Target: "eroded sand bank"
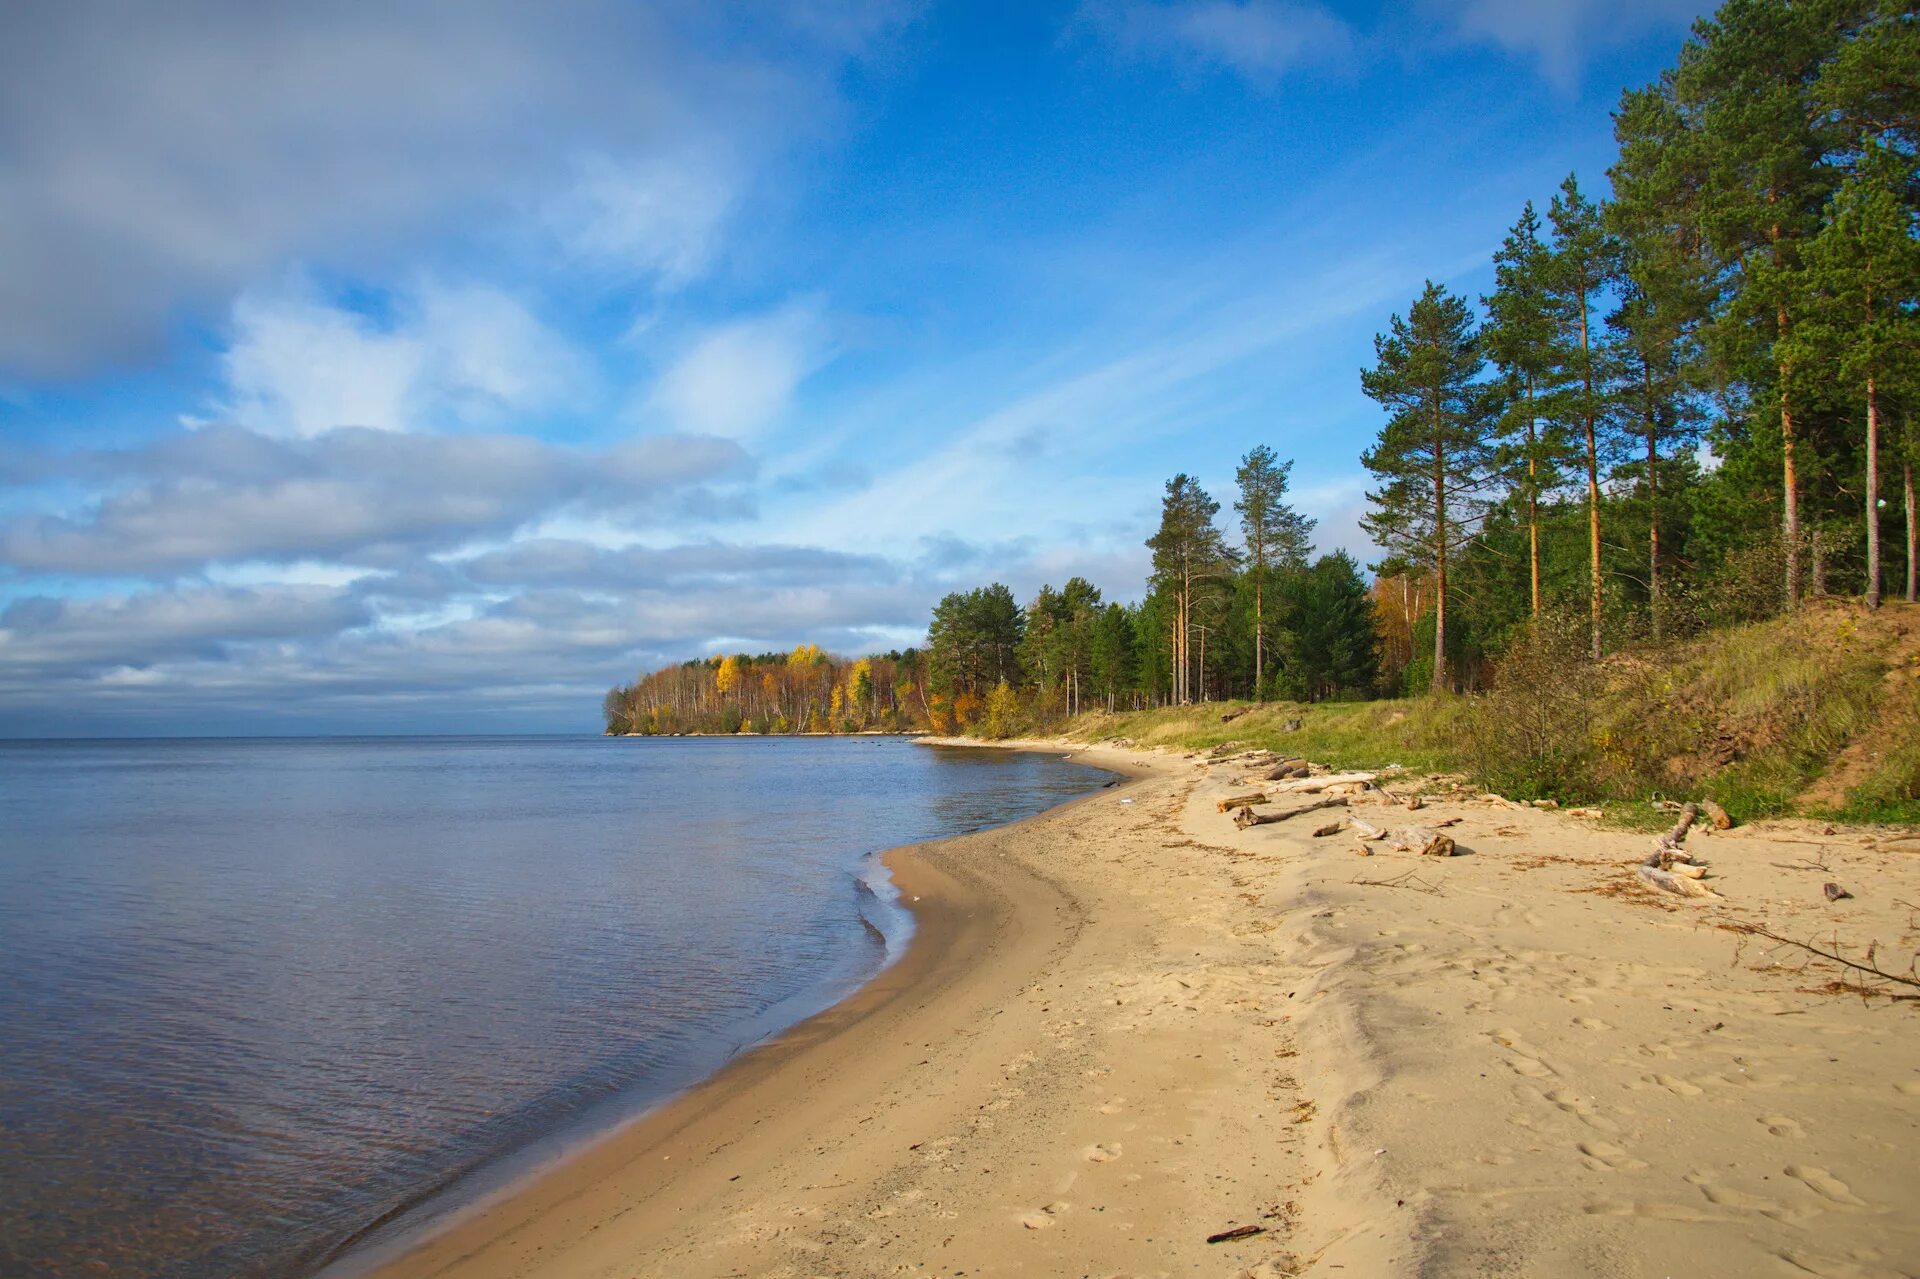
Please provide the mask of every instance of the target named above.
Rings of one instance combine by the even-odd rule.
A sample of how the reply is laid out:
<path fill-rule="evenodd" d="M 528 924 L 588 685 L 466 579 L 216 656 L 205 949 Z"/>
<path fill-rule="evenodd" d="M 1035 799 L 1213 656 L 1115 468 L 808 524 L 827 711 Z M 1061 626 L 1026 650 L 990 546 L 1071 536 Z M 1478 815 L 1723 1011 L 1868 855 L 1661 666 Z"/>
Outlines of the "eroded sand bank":
<path fill-rule="evenodd" d="M 1649 836 L 1597 832 L 1577 818 L 1463 800 L 1424 808 L 1420 820 L 1453 818 L 1464 857 L 1357 856 L 1350 836 L 1310 837 L 1330 812 L 1240 832 L 1214 806 L 1246 769 L 1195 757 L 1100 750 L 1079 753 L 1134 780 L 1012 827 L 895 853 L 891 864 L 921 923 L 907 958 L 854 998 L 749 1055 L 693 1093 L 542 1176 L 378 1272 L 386 1279 L 432 1276 L 1220 1275 L 1899 1275 L 1920 1270 L 1920 1023 L 1915 1005 L 1820 992 L 1836 972 L 1716 926 L 1759 921 L 1788 936 L 1837 940 L 1902 971 L 1919 941 L 1920 844 L 1802 824 L 1694 836 L 1724 897 L 1708 904 L 1668 903 L 1627 884 Z M 1415 819 L 1385 804 L 1355 810 L 1382 826 Z M 1262 1233 L 1213 1245 L 1207 1237 L 1246 1225 Z M 1828 904 L 1825 881 L 1842 882 L 1856 897 Z"/>

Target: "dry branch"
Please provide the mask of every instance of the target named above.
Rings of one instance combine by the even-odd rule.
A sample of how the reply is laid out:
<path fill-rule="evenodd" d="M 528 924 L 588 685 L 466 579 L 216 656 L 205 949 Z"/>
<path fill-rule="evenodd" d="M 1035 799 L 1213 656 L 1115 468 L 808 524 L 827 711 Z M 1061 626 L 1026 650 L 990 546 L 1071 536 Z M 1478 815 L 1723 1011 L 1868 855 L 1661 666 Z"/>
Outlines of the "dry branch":
<path fill-rule="evenodd" d="M 1316 828 L 1312 833 L 1313 837 L 1318 838 L 1329 836 L 1339 833 L 1345 826 L 1345 821 L 1336 821 Z"/>
<path fill-rule="evenodd" d="M 1439 886 L 1420 879 L 1414 872 L 1409 871 L 1389 879 L 1381 880 L 1352 879 L 1350 883 L 1359 886 L 1374 886 L 1396 888 L 1403 888 L 1440 896 L 1442 891 Z"/>
<path fill-rule="evenodd" d="M 1832 951 L 1823 950 L 1808 942 L 1799 941 L 1776 933 L 1762 925 L 1746 923 L 1727 923 L 1720 926 L 1731 932 L 1761 937 L 1777 944 L 1797 948 L 1850 969 L 1868 974 L 1882 980 L 1920 988 L 1920 975 L 1916 975 L 1911 963 L 1907 974 L 1890 973 L 1880 968 L 1875 961 L 1876 945 L 1868 945 L 1865 962 L 1852 961 L 1841 954 L 1837 939 Z"/>
<path fill-rule="evenodd" d="M 1235 824 L 1243 829 L 1259 825 L 1280 822 L 1305 813 L 1338 806 L 1345 806 L 1349 800 L 1343 796 L 1322 799 L 1285 809 L 1256 815 L 1250 807 L 1242 807 L 1234 817 Z"/>
<path fill-rule="evenodd" d="M 1240 808 L 1252 805 L 1264 804 L 1270 801 L 1264 792 L 1254 791 L 1224 798 L 1217 801 L 1217 811 L 1224 812 L 1231 808 Z"/>

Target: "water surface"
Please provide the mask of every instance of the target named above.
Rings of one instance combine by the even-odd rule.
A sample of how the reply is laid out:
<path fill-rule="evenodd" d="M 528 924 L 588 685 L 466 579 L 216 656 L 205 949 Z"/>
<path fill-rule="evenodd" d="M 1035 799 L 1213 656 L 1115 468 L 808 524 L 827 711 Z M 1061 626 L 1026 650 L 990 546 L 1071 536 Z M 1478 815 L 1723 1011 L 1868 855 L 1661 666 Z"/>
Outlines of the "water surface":
<path fill-rule="evenodd" d="M 876 850 L 1016 819 L 1103 784 L 1105 775 L 1046 755 L 927 749 L 899 739 L 634 739 L 504 737 L 0 742 L 0 1274 L 272 1277 L 308 1273 L 382 1220 L 444 1187 L 472 1188 L 538 1143 L 627 1113 L 709 1073 L 745 1043 L 817 1010 L 878 970 L 900 921 L 868 859 Z"/>

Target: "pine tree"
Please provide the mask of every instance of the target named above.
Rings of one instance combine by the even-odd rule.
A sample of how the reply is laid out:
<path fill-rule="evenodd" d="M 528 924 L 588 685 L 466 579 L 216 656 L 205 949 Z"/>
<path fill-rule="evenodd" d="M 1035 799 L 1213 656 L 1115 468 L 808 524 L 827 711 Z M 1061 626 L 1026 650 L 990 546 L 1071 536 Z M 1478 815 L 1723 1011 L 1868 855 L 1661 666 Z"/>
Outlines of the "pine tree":
<path fill-rule="evenodd" d="M 1801 598 L 1801 450 L 1804 446 L 1790 345 L 1797 296 L 1794 281 L 1801 246 L 1814 229 L 1833 180 L 1824 159 L 1844 141 L 1831 112 L 1821 111 L 1813 87 L 1840 40 L 1837 5 L 1819 2 L 1783 3 L 1779 0 L 1727 0 L 1711 19 L 1701 19 L 1669 79 L 1675 103 L 1695 138 L 1692 150 L 1702 163 L 1700 220 L 1717 259 L 1725 301 L 1714 330 L 1721 357 L 1745 381 L 1763 388 L 1770 380 L 1781 440 L 1781 529 L 1785 554 L 1785 596 L 1791 605 Z"/>
<path fill-rule="evenodd" d="M 1324 556 L 1300 575 L 1299 621 L 1293 636 L 1295 682 L 1308 701 L 1372 695 L 1378 678 L 1379 638 L 1373 601 L 1354 561 L 1343 551 Z"/>
<path fill-rule="evenodd" d="M 1278 462 L 1273 449 L 1260 444 L 1243 456 L 1236 477 L 1240 495 L 1234 506 L 1241 518 L 1241 528 L 1254 594 L 1254 696 L 1264 701 L 1266 688 L 1264 664 L 1266 636 L 1264 594 L 1270 569 L 1296 570 L 1304 567 L 1311 547 L 1311 532 L 1317 522 L 1299 513 L 1285 501 L 1293 461 Z"/>
<path fill-rule="evenodd" d="M 1524 505 L 1528 537 L 1530 611 L 1537 616 L 1542 607 L 1539 508 L 1541 494 L 1557 484 L 1558 465 L 1566 450 L 1562 434 L 1551 418 L 1542 423 L 1541 400 L 1552 392 L 1556 366 L 1553 354 L 1556 332 L 1549 277 L 1553 258 L 1540 237 L 1541 222 L 1530 201 L 1495 256 L 1496 288 L 1481 301 L 1489 316 L 1480 336 L 1484 350 L 1509 381 L 1508 406 L 1498 431 L 1511 444 L 1503 450 L 1502 465 L 1518 472 L 1516 488 Z"/>
<path fill-rule="evenodd" d="M 1163 503 L 1162 523 L 1146 544 L 1153 552 L 1154 583 L 1168 591 L 1173 602 L 1172 618 L 1173 700 L 1182 705 L 1194 700 L 1191 638 L 1198 623 L 1196 615 L 1200 592 L 1223 576 L 1233 558 L 1214 522 L 1220 505 L 1183 472 L 1167 482 Z M 1199 691 L 1204 699 L 1204 683 Z"/>
<path fill-rule="evenodd" d="M 1548 293 L 1552 313 L 1560 326 L 1558 388 L 1553 396 L 1560 420 L 1575 436 L 1585 464 L 1588 529 L 1591 657 L 1601 658 L 1604 596 L 1601 524 L 1601 430 L 1607 407 L 1592 319 L 1601 297 L 1615 276 L 1615 247 L 1602 222 L 1601 210 L 1583 196 L 1574 177 L 1569 175 L 1550 205 L 1549 218 L 1554 231 Z"/>
<path fill-rule="evenodd" d="M 1373 507 L 1362 524 L 1379 545 L 1429 568 L 1435 585 L 1434 691 L 1449 688 L 1447 660 L 1448 557 L 1476 516 L 1476 496 L 1485 484 L 1491 455 L 1490 427 L 1500 405 L 1479 378 L 1484 366 L 1469 307 L 1430 280 L 1405 317 L 1393 315 L 1389 333 L 1375 336 L 1376 366 L 1361 373 L 1363 391 L 1391 414 L 1375 446 L 1363 455 L 1362 462 L 1382 484 L 1367 495 Z"/>
<path fill-rule="evenodd" d="M 1807 244 L 1799 283 L 1803 291 L 1803 318 L 1785 344 L 1789 364 L 1804 372 L 1834 370 L 1857 390 L 1865 409 L 1865 519 L 1868 603 L 1876 608 L 1881 600 L 1879 465 L 1882 397 L 1889 383 L 1911 384 L 1916 356 L 1920 356 L 1920 245 L 1914 238 L 1914 212 L 1902 199 L 1909 173 L 1900 158 L 1869 143 L 1858 166 L 1833 196 L 1823 227 Z"/>

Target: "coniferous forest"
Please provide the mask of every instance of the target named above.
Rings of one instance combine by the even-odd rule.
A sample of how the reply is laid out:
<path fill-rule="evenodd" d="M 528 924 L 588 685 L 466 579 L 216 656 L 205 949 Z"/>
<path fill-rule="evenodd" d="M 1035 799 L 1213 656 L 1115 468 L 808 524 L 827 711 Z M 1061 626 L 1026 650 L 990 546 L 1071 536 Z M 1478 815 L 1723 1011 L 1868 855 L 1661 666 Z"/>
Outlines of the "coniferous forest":
<path fill-rule="evenodd" d="M 1213 493 L 1189 473 L 1167 481 L 1144 597 L 1122 604 L 1078 577 L 1021 604 L 1000 584 L 946 596 L 934 610 L 926 649 L 845 662 L 814 651 L 687 663 L 608 694 L 610 732 L 964 730 L 998 734 L 1074 713 L 1240 698 L 1327 701 L 1497 687 L 1504 653 L 1546 631 L 1571 638 L 1569 659 L 1591 662 L 1794 611 L 1818 597 L 1916 598 L 1915 468 L 1920 449 L 1920 21 L 1902 0 L 1733 0 L 1701 23 L 1657 83 L 1625 92 L 1613 116 L 1618 156 L 1605 174 L 1573 174 L 1515 212 L 1494 260 L 1492 292 L 1473 298 L 1431 282 L 1384 323 L 1359 386 L 1382 410 L 1378 436 L 1360 459 L 1373 479 L 1364 527 L 1385 556 L 1364 568 L 1344 553 L 1312 555 L 1314 524 L 1289 502 L 1290 461 L 1259 445 Z"/>

